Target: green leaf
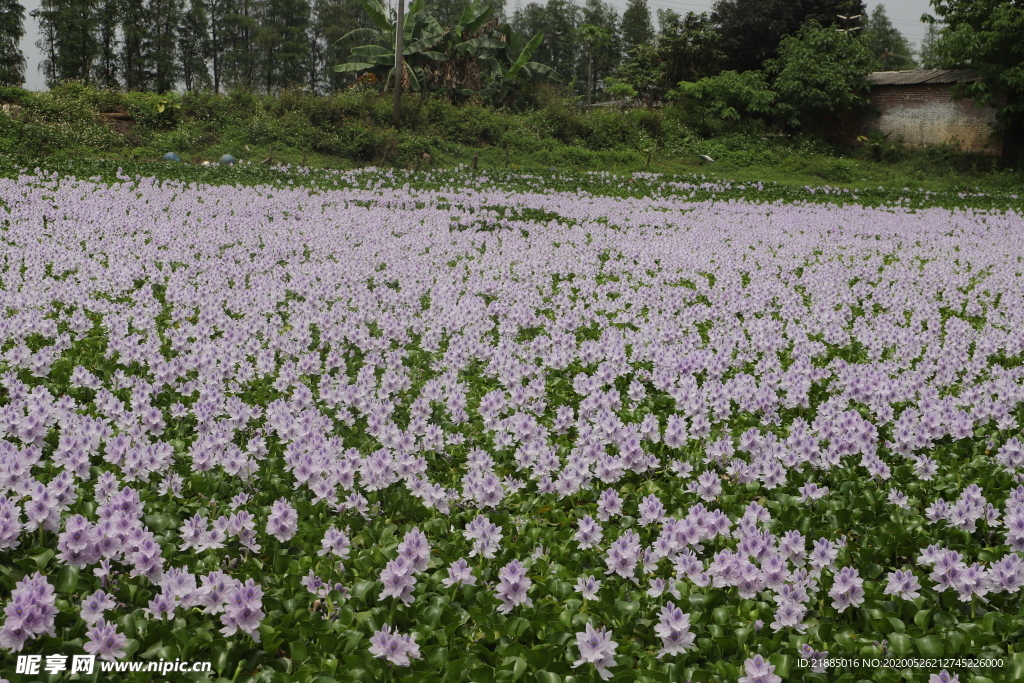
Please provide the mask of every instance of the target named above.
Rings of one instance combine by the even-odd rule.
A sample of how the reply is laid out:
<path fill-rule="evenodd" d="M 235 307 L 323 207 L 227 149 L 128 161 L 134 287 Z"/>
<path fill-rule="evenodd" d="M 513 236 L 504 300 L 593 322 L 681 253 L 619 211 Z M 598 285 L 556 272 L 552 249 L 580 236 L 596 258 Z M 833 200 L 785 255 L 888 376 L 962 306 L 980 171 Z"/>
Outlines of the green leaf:
<path fill-rule="evenodd" d="M 30 556 L 40 570 L 44 569 L 55 555 L 53 551 L 49 549 L 46 549 L 38 553 Z"/>
<path fill-rule="evenodd" d="M 893 652 L 898 655 L 906 655 L 912 653 L 912 641 L 910 637 L 904 633 L 893 633 L 888 636 L 889 643 Z"/>
<path fill-rule="evenodd" d="M 939 637 L 930 635 L 916 639 L 916 646 L 920 654 L 927 656 L 936 657 L 943 655 L 945 650 L 943 642 Z"/>
<path fill-rule="evenodd" d="M 914 619 L 915 625 L 924 630 L 927 630 L 930 616 L 932 614 L 932 610 L 922 610 L 915 614 Z"/>
<path fill-rule="evenodd" d="M 65 565 L 58 574 L 54 582 L 54 588 L 56 592 L 69 594 L 76 592 L 80 570 L 77 566 L 69 565 Z"/>
<path fill-rule="evenodd" d="M 442 670 L 447 662 L 448 660 L 448 649 L 440 646 L 434 646 L 428 651 L 426 659 L 429 664 L 435 669 Z"/>

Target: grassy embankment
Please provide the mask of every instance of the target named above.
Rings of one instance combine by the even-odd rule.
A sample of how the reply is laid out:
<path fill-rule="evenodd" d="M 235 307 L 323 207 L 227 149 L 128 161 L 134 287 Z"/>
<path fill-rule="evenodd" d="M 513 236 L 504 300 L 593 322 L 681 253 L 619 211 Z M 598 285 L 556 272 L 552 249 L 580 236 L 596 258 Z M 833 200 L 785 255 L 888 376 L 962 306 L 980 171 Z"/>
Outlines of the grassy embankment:
<path fill-rule="evenodd" d="M 893 144 L 857 149 L 835 148 L 811 136 L 778 137 L 757 126 L 708 138 L 698 135 L 682 108 L 581 111 L 569 101 L 552 94 L 542 97 L 539 108 L 523 113 L 496 111 L 473 103 L 452 106 L 439 97 L 405 97 L 400 131 L 391 127 L 391 98 L 372 92 L 346 92 L 326 98 L 288 92 L 278 96 L 187 94 L 182 96 L 99 91 L 71 83 L 44 94 L 0 87 L 0 101 L 20 106 L 15 117 L 0 113 L 0 154 L 15 162 L 70 159 L 103 159 L 129 162 L 156 161 L 173 150 L 187 163 L 216 160 L 224 153 L 248 160 L 342 169 L 372 165 L 419 169 L 477 165 L 481 169 L 557 169 L 577 171 L 700 173 L 723 179 L 862 188 L 884 186 L 950 191 L 1011 191 L 1024 186 L 1023 174 L 997 170 L 994 159 L 962 154 L 948 148 L 910 150 Z"/>

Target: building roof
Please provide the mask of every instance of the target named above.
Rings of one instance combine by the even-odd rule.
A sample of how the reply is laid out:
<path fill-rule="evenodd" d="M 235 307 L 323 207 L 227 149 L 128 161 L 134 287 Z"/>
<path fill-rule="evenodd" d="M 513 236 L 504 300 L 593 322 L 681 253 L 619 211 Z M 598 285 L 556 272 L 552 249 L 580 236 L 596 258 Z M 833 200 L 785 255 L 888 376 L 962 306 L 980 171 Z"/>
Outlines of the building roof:
<path fill-rule="evenodd" d="M 978 71 L 970 69 L 950 70 L 933 69 L 931 70 L 914 70 L 874 72 L 868 75 L 867 82 L 871 85 L 904 85 L 970 83 L 981 79 Z"/>

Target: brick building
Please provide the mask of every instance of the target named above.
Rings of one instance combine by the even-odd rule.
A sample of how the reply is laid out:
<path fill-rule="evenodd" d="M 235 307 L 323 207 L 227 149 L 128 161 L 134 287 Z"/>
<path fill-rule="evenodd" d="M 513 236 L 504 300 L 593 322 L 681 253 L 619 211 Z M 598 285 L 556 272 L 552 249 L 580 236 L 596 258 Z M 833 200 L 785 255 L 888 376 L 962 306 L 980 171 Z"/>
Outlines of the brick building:
<path fill-rule="evenodd" d="M 876 72 L 869 75 L 871 109 L 858 124 L 862 134 L 877 130 L 891 135 L 889 139 L 893 141 L 900 139 L 908 146 L 918 146 L 947 144 L 956 146 L 965 151 L 994 154 L 1000 154 L 1002 144 L 993 137 L 996 107 L 977 107 L 972 99 L 953 100 L 950 88 L 955 84 L 974 82 L 980 77 L 975 70 L 913 70 L 911 71 Z"/>

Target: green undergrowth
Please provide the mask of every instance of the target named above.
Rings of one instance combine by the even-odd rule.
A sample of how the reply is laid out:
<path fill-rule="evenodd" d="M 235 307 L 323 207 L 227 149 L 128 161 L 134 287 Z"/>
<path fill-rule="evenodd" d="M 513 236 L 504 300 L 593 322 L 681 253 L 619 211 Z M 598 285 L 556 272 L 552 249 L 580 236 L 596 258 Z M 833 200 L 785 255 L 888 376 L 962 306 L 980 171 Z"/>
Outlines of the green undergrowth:
<path fill-rule="evenodd" d="M 297 91 L 262 97 L 248 93 L 163 95 L 98 90 L 70 82 L 45 93 L 32 93 L 16 88 L 0 88 L 0 101 L 22 107 L 17 117 L 0 114 L 0 156 L 21 165 L 88 159 L 153 165 L 167 152 L 176 152 L 187 166 L 216 161 L 224 154 L 266 166 L 282 164 L 325 169 L 348 169 L 371 166 L 421 171 L 462 166 L 495 172 L 605 171 L 612 173 L 698 174 L 722 180 L 868 189 L 881 187 L 920 189 L 954 193 L 1011 192 L 1024 188 L 1024 174 L 997 169 L 995 157 L 964 154 L 946 146 L 914 151 L 895 143 L 858 149 L 831 145 L 811 135 L 783 136 L 756 124 L 706 140 L 697 134 L 683 107 L 669 106 L 658 110 L 606 108 L 587 112 L 553 91 L 543 94 L 536 109 L 523 112 L 496 110 L 472 102 L 455 106 L 441 98 L 410 95 L 403 100 L 401 129 L 391 126 L 391 97 L 372 91 L 347 91 L 331 96 L 313 96 Z"/>

